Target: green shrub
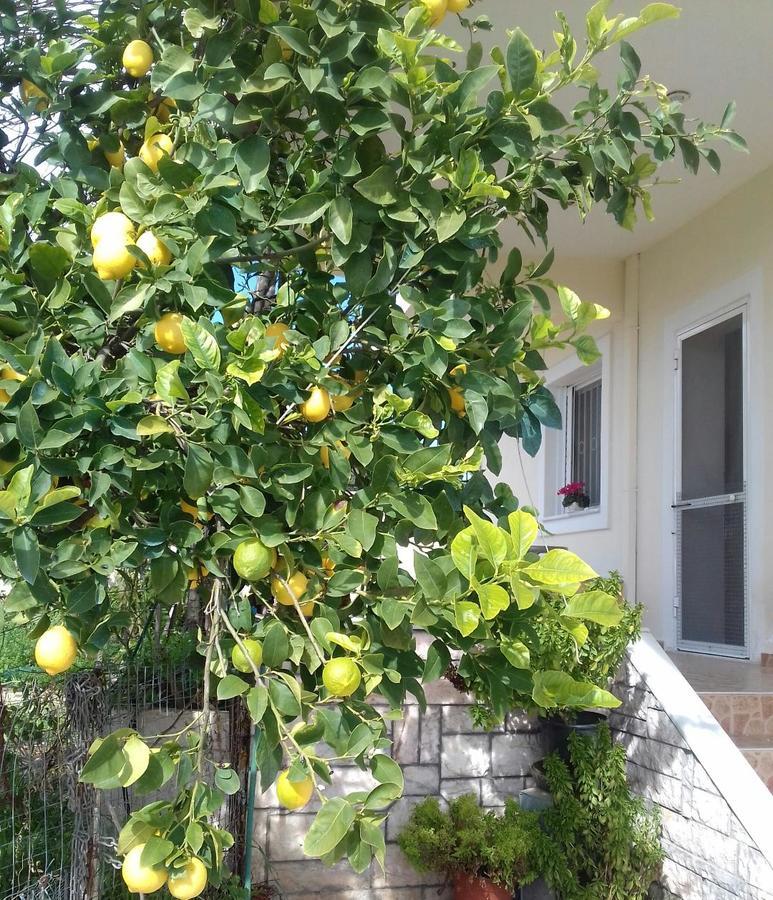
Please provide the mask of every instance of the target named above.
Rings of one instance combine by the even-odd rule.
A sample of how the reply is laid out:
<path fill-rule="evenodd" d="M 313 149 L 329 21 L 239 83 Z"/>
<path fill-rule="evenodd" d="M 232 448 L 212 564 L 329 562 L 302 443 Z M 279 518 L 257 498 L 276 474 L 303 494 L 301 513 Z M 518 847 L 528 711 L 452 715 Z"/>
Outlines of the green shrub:
<path fill-rule="evenodd" d="M 657 875 L 663 855 L 660 843 L 660 820 L 658 812 L 649 810 L 642 799 L 631 794 L 627 783 L 625 750 L 613 742 L 608 726 L 603 726 L 595 739 L 574 734 L 569 739 L 569 764 L 554 755 L 546 759 L 545 772 L 555 805 L 542 816 L 543 832 L 534 850 L 538 872 L 557 893 L 559 900 L 643 900 Z"/>
<path fill-rule="evenodd" d="M 513 891 L 520 885 L 531 883 L 536 876 L 532 863 L 532 851 L 539 834 L 538 819 L 534 814 L 523 812 L 514 800 L 508 799 L 503 813 L 485 812 L 480 808 L 474 796 L 470 793 L 452 801 L 447 812 L 441 810 L 437 798 L 428 797 L 415 807 L 408 823 L 398 837 L 399 845 L 409 861 L 420 872 L 444 872 L 452 875 L 459 872 L 487 878 L 499 885 Z"/>

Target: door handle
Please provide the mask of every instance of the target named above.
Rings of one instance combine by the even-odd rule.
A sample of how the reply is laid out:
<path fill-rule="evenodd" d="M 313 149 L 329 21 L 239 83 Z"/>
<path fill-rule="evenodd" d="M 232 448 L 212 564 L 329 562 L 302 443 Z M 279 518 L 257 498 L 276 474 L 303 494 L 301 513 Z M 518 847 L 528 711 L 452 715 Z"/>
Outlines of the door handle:
<path fill-rule="evenodd" d="M 692 501 L 680 501 L 671 505 L 671 508 L 674 509 L 683 508 L 692 506 Z"/>

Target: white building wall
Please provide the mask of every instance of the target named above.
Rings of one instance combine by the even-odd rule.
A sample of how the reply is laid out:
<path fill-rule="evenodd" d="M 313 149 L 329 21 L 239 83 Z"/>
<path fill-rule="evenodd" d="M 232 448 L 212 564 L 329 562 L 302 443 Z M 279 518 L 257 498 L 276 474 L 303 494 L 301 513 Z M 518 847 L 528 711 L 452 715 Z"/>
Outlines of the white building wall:
<path fill-rule="evenodd" d="M 643 253 L 626 261 L 583 259 L 560 256 L 550 276 L 572 287 L 584 299 L 600 302 L 611 310 L 611 318 L 594 326 L 596 336 L 610 335 L 610 380 L 603 387 L 611 391 L 610 442 L 606 463 L 609 508 L 607 527 L 591 531 L 579 530 L 555 535 L 547 542 L 570 547 L 603 573 L 615 567 L 624 574 L 628 594 L 647 605 L 646 623 L 667 647 L 675 646 L 676 630 L 673 606 L 675 590 L 674 517 L 672 508 L 674 483 L 674 353 L 676 332 L 742 300 L 747 303 L 749 327 L 747 470 L 748 488 L 749 631 L 751 659 L 773 652 L 773 480 L 767 475 L 773 456 L 767 448 L 773 447 L 773 273 L 773 172 L 772 168 L 722 199 L 716 206 Z M 541 505 L 544 481 L 542 453 L 534 461 L 508 440 L 503 446 L 503 480 L 509 483 L 523 504 Z M 554 366 L 569 354 L 553 354 L 548 361 Z"/>

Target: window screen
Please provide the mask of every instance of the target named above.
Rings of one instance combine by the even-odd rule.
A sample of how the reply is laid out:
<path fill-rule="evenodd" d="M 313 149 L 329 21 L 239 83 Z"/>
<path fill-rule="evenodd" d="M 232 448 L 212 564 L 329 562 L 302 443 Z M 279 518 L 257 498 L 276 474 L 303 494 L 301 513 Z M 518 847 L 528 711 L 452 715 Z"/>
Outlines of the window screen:
<path fill-rule="evenodd" d="M 601 499 L 601 401 L 602 383 L 600 378 L 588 384 L 573 388 L 571 399 L 572 408 L 571 413 L 571 481 L 584 482 L 585 492 L 589 495 L 591 507 L 599 507 Z"/>

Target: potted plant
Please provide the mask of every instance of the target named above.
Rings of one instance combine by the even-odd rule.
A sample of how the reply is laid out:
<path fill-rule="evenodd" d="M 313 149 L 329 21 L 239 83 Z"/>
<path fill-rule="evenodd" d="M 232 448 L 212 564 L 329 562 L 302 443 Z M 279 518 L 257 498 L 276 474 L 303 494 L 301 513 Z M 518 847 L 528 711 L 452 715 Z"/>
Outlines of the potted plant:
<path fill-rule="evenodd" d="M 628 646 L 639 638 L 643 606 L 630 604 L 624 599 L 622 578 L 618 572 L 612 570 L 607 577 L 599 577 L 589 582 L 585 589 L 588 593 L 597 592 L 614 597 L 620 610 L 619 621 L 613 626 L 588 620 L 583 623 L 583 630 L 578 631 L 573 622 L 558 629 L 549 617 L 535 623 L 539 635 L 541 664 L 547 668 L 555 668 L 567 673 L 577 680 L 606 690 L 620 666 Z M 606 720 L 606 711 L 595 709 L 567 709 L 558 707 L 542 717 L 547 752 L 557 752 L 563 759 L 568 759 L 568 738 L 573 733 L 592 736 Z M 561 622 L 560 613 L 563 608 L 563 598 L 555 597 L 554 603 L 557 622 Z"/>
<path fill-rule="evenodd" d="M 579 509 L 587 509 L 590 505 L 591 499 L 585 490 L 585 482 L 579 481 L 568 483 L 558 490 L 557 494 L 562 497 L 562 506 L 567 509 L 575 505 Z"/>
<path fill-rule="evenodd" d="M 441 809 L 437 798 L 428 797 L 415 807 L 408 822 L 398 837 L 398 843 L 409 861 L 419 872 L 442 872 L 453 881 L 455 900 L 510 900 L 519 886 L 530 883 L 536 876 L 532 862 L 532 850 L 539 835 L 538 817 L 534 814 L 522 811 L 514 800 L 508 798 L 503 814 L 482 810 L 474 796 L 469 794 L 452 800 L 446 812 Z"/>
<path fill-rule="evenodd" d="M 660 843 L 660 821 L 658 811 L 648 809 L 643 800 L 630 792 L 627 781 L 625 750 L 613 741 L 608 726 L 602 726 L 591 741 L 575 735 L 569 737 L 569 761 L 553 755 L 546 759 L 544 767 L 548 788 L 553 797 L 553 806 L 542 814 L 533 854 L 536 868 L 560 900 L 602 897 L 606 900 L 643 900 L 658 873 L 663 854 Z"/>

